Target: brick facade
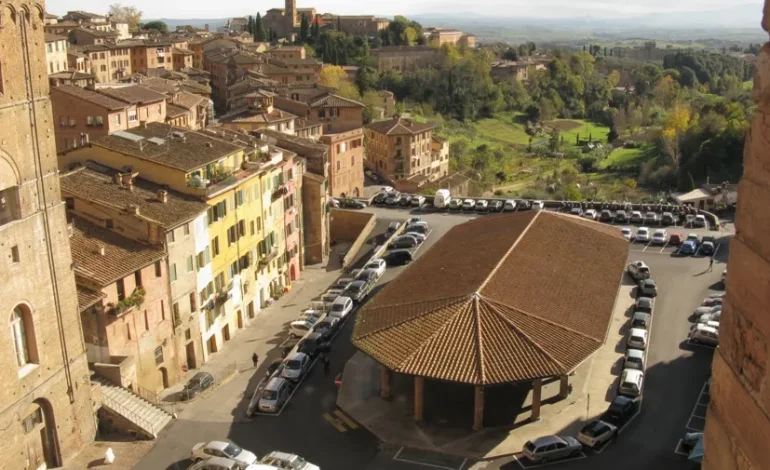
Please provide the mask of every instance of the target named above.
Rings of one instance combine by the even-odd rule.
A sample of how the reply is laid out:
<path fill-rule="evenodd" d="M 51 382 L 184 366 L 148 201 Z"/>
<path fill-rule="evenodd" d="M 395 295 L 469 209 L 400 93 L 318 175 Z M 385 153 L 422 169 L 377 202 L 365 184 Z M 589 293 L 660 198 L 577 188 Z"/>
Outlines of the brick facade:
<path fill-rule="evenodd" d="M 770 375 L 768 341 L 770 337 L 770 318 L 767 314 L 767 306 L 770 301 L 770 240 L 767 235 L 770 228 L 770 157 L 767 140 L 770 135 L 770 44 L 765 44 L 756 61 L 753 96 L 758 106 L 747 138 L 744 156 L 744 175 L 739 187 L 739 200 L 735 223 L 736 233 L 731 242 L 728 267 L 727 298 L 722 319 L 720 344 L 715 353 L 712 374 L 710 406 L 708 410 L 705 431 L 703 468 L 707 470 L 738 469 L 770 469 L 770 456 L 767 452 L 767 438 L 770 434 Z M 763 27 L 770 32 L 770 2 L 765 1 Z"/>
<path fill-rule="evenodd" d="M 4 14 L 0 18 L 0 184 L 0 294 L 2 301 L 0 321 L 5 322 L 0 334 L 0 381 L 3 385 L 0 391 L 0 453 L 3 457 L 3 468 L 16 469 L 59 466 L 94 438 L 95 422 L 87 364 L 78 312 L 77 296 L 67 236 L 64 204 L 60 201 L 51 108 L 48 92 L 46 49 L 43 33 L 44 6 L 26 1 L 12 1 L 3 3 Z M 20 347 L 12 328 L 18 310 L 24 328 L 19 337 L 27 347 L 26 360 L 18 361 Z M 8 14 L 8 7 L 16 13 Z"/>
<path fill-rule="evenodd" d="M 363 143 L 363 130 L 360 128 L 345 132 L 321 136 L 320 142 L 329 146 L 328 158 L 329 164 L 329 194 L 333 197 L 362 197 L 364 184 L 363 161 L 364 152 Z"/>

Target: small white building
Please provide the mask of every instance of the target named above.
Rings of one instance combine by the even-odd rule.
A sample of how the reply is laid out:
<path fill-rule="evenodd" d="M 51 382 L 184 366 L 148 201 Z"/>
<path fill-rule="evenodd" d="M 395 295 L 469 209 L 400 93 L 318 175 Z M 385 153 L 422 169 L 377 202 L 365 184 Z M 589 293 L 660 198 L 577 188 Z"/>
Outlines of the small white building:
<path fill-rule="evenodd" d="M 705 184 L 700 187 L 687 193 L 675 196 L 679 204 L 688 205 L 704 210 L 710 210 L 719 205 L 724 205 L 729 206 L 737 203 L 737 184 L 721 183 L 723 184 Z"/>

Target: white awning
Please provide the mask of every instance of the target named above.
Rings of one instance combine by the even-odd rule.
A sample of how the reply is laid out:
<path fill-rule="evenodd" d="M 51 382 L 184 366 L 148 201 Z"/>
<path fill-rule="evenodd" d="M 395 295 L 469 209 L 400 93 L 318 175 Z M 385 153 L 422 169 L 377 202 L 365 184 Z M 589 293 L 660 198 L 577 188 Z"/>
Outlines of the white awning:
<path fill-rule="evenodd" d="M 679 203 L 685 203 L 698 201 L 708 199 L 712 199 L 714 196 L 702 189 L 699 188 L 684 194 L 677 196 L 676 198 Z"/>

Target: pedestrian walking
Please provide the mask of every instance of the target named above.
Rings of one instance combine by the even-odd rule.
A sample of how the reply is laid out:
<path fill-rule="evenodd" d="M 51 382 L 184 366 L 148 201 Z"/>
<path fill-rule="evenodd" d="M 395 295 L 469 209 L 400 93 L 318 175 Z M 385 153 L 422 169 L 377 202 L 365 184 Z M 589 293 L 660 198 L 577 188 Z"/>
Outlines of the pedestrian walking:
<path fill-rule="evenodd" d="M 713 267 L 714 259 L 712 255 L 709 259 L 709 271 L 713 271 Z"/>
<path fill-rule="evenodd" d="M 258 356 L 256 352 L 252 354 L 252 361 L 255 369 L 257 366 L 259 357 Z"/>
<path fill-rule="evenodd" d="M 322 359 L 324 370 L 324 375 L 327 376 L 328 376 L 329 370 L 329 361 L 328 357 L 324 354 L 321 359 Z"/>

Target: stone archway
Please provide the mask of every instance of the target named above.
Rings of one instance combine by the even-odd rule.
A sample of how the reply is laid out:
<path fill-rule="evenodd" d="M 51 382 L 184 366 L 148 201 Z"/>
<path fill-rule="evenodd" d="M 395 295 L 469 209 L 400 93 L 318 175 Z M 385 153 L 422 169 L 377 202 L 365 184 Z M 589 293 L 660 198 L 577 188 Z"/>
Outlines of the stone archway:
<path fill-rule="evenodd" d="M 32 402 L 28 407 L 22 419 L 21 424 L 24 435 L 27 457 L 30 469 L 41 470 L 61 466 L 61 458 L 53 409 L 48 400 L 41 398 Z"/>

